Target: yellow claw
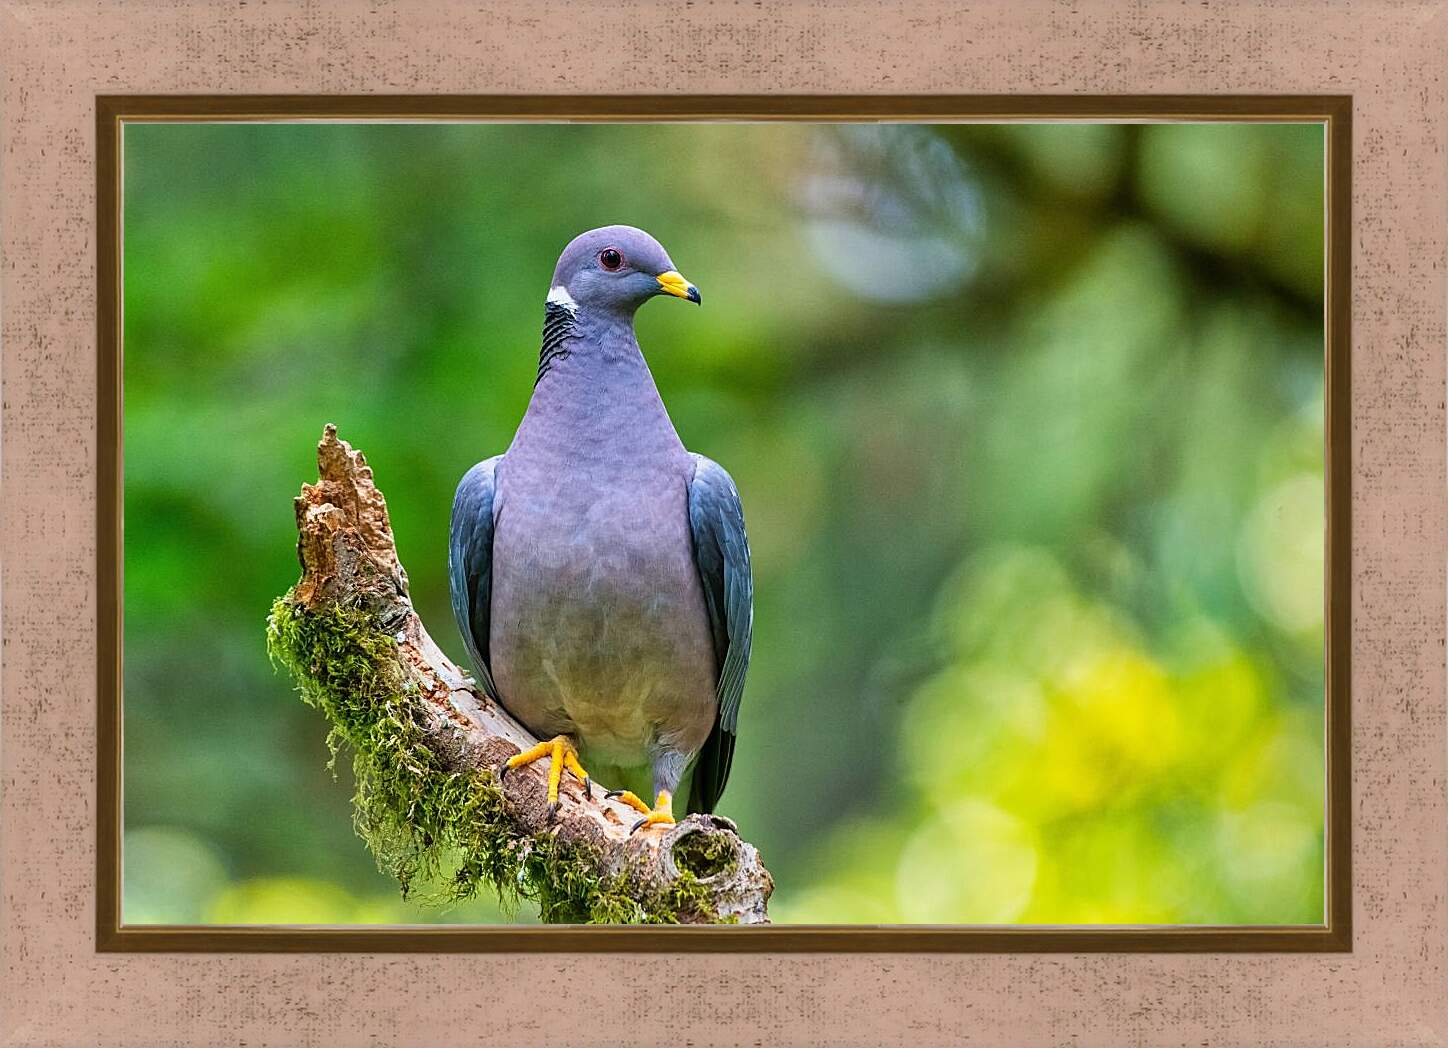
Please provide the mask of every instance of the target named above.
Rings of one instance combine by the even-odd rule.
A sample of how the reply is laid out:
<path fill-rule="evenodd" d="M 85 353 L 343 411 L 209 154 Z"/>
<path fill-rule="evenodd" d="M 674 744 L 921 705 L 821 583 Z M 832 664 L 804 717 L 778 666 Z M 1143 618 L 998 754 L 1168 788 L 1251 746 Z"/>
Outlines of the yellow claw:
<path fill-rule="evenodd" d="M 619 800 L 637 811 L 646 815 L 651 813 L 652 809 L 646 803 L 630 790 L 613 790 L 607 792 L 606 796 Z"/>
<path fill-rule="evenodd" d="M 582 781 L 585 796 L 591 796 L 591 780 L 579 762 L 576 749 L 568 736 L 560 735 L 552 739 L 538 744 L 509 758 L 501 771 L 500 779 L 505 778 L 508 772 L 546 758 L 551 760 L 548 781 L 548 813 L 550 820 L 559 808 L 559 794 L 562 774 L 565 768 Z"/>
<path fill-rule="evenodd" d="M 672 813 L 672 797 L 670 791 L 663 790 L 659 792 L 654 808 L 648 811 L 644 818 L 637 821 L 631 829 L 630 834 L 655 825 L 673 825 L 676 821 Z"/>
<path fill-rule="evenodd" d="M 570 745 L 563 751 L 563 761 L 566 768 L 577 778 L 582 781 L 585 797 L 591 797 L 591 781 L 590 777 L 580 764 L 576 751 Z"/>
<path fill-rule="evenodd" d="M 548 803 L 550 816 L 556 811 L 559 805 L 559 790 L 564 763 L 561 747 L 555 740 L 551 756 L 548 783 Z"/>

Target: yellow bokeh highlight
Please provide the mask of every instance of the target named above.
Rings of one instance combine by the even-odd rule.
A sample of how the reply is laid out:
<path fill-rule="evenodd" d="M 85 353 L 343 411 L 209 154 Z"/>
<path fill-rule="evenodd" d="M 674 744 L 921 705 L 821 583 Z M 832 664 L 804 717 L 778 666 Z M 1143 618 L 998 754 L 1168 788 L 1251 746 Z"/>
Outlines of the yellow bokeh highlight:
<path fill-rule="evenodd" d="M 1042 550 L 1020 547 L 987 550 L 967 564 L 942 594 L 936 630 L 950 659 L 920 686 L 903 710 L 898 759 L 911 800 L 894 806 L 887 840 L 875 815 L 847 822 L 833 835 L 832 860 L 819 884 L 778 901 L 786 920 L 822 920 L 832 907 L 848 906 L 872 921 L 919 923 L 1218 924 L 1247 915 L 1277 924 L 1321 919 L 1322 791 L 1321 708 L 1284 706 L 1270 696 L 1282 684 L 1264 676 L 1263 664 L 1208 617 L 1183 617 L 1170 637 L 1148 638 L 1126 609 L 1079 593 L 1057 560 Z M 1134 566 L 1120 562 L 1121 576 L 1130 577 Z"/>

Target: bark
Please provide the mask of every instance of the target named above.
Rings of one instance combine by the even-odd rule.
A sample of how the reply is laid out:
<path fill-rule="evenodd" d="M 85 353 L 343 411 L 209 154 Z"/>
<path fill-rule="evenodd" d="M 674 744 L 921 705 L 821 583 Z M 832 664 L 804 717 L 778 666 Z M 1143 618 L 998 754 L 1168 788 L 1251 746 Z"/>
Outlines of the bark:
<path fill-rule="evenodd" d="M 295 503 L 302 577 L 290 595 L 298 616 L 308 616 L 336 606 L 368 609 L 396 642 L 396 658 L 423 740 L 447 769 L 497 779 L 498 770 L 509 757 L 537 741 L 436 646 L 411 604 L 406 575 L 397 553 L 385 501 L 361 452 L 352 449 L 329 424 L 318 446 L 319 482 L 304 485 Z M 588 875 L 649 903 L 650 918 L 693 923 L 723 920 L 765 924 L 772 879 L 754 847 L 742 839 L 729 819 L 693 814 L 672 827 L 629 833 L 638 813 L 602 795 L 607 784 L 595 784 L 592 798 L 585 797 L 580 784 L 565 773 L 557 815 L 550 820 L 546 801 L 548 759 L 509 773 L 501 785 L 502 813 L 515 840 L 568 844 L 570 855 L 584 855 L 593 866 Z M 657 913 L 660 899 L 671 899 L 672 912 Z"/>

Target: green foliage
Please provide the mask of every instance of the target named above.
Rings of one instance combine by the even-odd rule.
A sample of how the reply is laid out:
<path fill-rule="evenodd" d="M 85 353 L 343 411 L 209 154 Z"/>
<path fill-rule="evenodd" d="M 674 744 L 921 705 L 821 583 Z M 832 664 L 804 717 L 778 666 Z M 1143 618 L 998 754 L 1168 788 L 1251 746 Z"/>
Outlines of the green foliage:
<path fill-rule="evenodd" d="M 533 899 L 546 923 L 678 923 L 681 917 L 717 919 L 699 877 L 719 872 L 722 858 L 696 835 L 685 838 L 680 877 L 666 887 L 642 889 L 624 871 L 601 877 L 593 849 L 549 835 L 531 836 L 517 832 L 504 813 L 502 789 L 488 773 L 449 771 L 427 742 L 415 716 L 418 698 L 405 687 L 394 641 L 367 611 L 335 602 L 307 613 L 288 594 L 276 600 L 267 622 L 267 649 L 273 661 L 291 672 L 303 700 L 327 716 L 332 764 L 341 751 L 350 751 L 355 782 L 354 825 L 384 872 L 397 880 L 406 899 L 419 884 L 439 884 L 438 902 L 460 902 L 488 886 L 506 903 Z"/>

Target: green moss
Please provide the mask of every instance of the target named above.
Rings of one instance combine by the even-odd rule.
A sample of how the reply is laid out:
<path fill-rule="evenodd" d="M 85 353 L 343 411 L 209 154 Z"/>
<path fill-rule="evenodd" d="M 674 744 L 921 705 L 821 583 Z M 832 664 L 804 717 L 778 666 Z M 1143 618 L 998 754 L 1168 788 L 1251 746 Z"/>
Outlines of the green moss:
<path fill-rule="evenodd" d="M 674 861 L 679 870 L 699 878 L 711 878 L 732 871 L 736 860 L 736 853 L 726 840 L 720 836 L 695 833 L 685 836 L 674 848 Z"/>
<path fill-rule="evenodd" d="M 586 845 L 563 842 L 548 833 L 532 836 L 518 831 L 504 813 L 502 791 L 490 773 L 449 771 L 427 742 L 416 716 L 419 699 L 409 691 L 393 639 L 367 608 L 335 604 L 305 612 L 289 593 L 275 602 L 267 623 L 267 649 L 274 663 L 291 672 L 303 700 L 322 711 L 331 726 L 327 741 L 332 757 L 329 768 L 345 750 L 351 753 L 355 781 L 354 826 L 384 871 L 397 879 L 404 897 L 416 894 L 428 901 L 444 903 L 468 898 L 487 888 L 509 905 L 521 898 L 537 901 L 542 920 L 551 923 L 676 923 L 682 920 L 715 919 L 705 878 L 718 871 L 726 847 L 693 834 L 682 842 L 681 876 L 663 889 L 643 889 L 625 873 L 600 876 L 596 854 Z"/>

